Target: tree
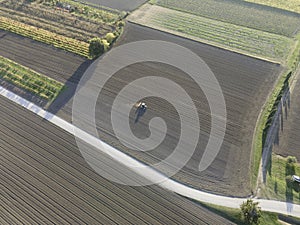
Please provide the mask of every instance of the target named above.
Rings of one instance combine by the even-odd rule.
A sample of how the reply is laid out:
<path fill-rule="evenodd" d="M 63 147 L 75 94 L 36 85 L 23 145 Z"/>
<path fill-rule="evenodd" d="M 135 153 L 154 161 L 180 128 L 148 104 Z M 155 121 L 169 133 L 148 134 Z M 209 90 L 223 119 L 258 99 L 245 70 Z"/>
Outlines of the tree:
<path fill-rule="evenodd" d="M 106 43 L 102 43 L 104 42 L 99 38 L 93 38 L 88 42 L 90 43 L 89 46 L 89 53 L 90 57 L 94 58 L 99 56 L 105 52 L 106 50 Z"/>
<path fill-rule="evenodd" d="M 247 201 L 242 203 L 240 207 L 241 209 L 241 213 L 245 223 L 248 224 L 259 224 L 259 220 L 261 216 L 261 208 L 257 205 L 260 203 L 256 202 L 252 202 L 254 201 L 252 199 L 248 199 Z"/>

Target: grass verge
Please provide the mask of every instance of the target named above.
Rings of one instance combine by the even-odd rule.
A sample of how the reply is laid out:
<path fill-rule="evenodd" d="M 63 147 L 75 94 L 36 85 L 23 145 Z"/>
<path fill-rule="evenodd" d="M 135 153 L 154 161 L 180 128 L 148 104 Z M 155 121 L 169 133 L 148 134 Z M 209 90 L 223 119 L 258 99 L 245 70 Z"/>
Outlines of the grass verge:
<path fill-rule="evenodd" d="M 69 38 L 48 31 L 43 29 L 41 29 L 22 23 L 4 17 L 0 17 L 0 29 L 1 29 L 15 33 L 25 37 L 27 37 L 37 41 L 45 43 L 64 50 L 74 53 L 87 58 L 89 57 L 89 45 L 88 43 Z"/>
<path fill-rule="evenodd" d="M 30 69 L 20 65 L 4 57 L 0 56 L 0 78 L 13 84 L 40 97 L 49 101 L 53 100 L 63 89 L 63 84 L 52 79 L 42 75 Z"/>
<path fill-rule="evenodd" d="M 284 201 L 288 200 L 294 202 L 292 203 L 300 204 L 300 184 L 291 181 L 291 176 L 295 174 L 300 174 L 300 163 L 294 163 L 287 164 L 288 159 L 272 153 L 271 159 L 268 165 L 266 184 L 261 191 L 261 195 L 269 199 L 275 199 L 279 200 Z"/>
<path fill-rule="evenodd" d="M 240 210 L 241 209 L 236 209 L 227 207 L 219 206 L 211 204 L 203 203 L 199 203 L 200 205 L 217 214 L 229 220 L 234 223 L 238 224 L 239 225 L 243 225 L 246 223 L 241 219 Z M 275 213 L 267 212 L 263 211 L 262 214 L 262 216 L 260 220 L 260 224 L 263 225 L 271 225 L 269 224 L 277 225 L 281 225 L 281 224 L 278 220 L 278 215 Z"/>

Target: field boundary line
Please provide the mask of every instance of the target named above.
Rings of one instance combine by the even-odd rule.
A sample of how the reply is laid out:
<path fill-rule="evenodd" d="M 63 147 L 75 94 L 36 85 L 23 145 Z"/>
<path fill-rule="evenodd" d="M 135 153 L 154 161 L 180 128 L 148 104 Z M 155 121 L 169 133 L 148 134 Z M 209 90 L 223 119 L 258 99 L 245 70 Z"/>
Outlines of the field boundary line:
<path fill-rule="evenodd" d="M 49 112 L 6 89 L 0 86 L 0 95 L 25 108 L 44 119 L 66 131 L 71 134 L 76 136 L 85 142 L 91 145 L 102 152 L 106 152 L 117 161 L 126 166 L 135 165 L 133 164 L 144 166 L 146 165 L 135 159 L 120 151 L 99 139 L 74 126 L 74 125 Z M 165 180 L 157 185 L 174 193 L 199 201 L 233 208 L 239 208 L 242 203 L 248 199 L 246 198 L 230 197 L 213 194 L 195 189 L 166 177 L 166 176 L 148 166 L 147 173 L 140 174 L 139 167 L 135 168 L 133 167 L 129 167 L 132 169 L 138 174 L 150 180 Z M 300 205 L 279 201 L 260 199 L 254 199 L 259 202 L 262 210 L 284 214 L 287 214 L 292 216 L 299 217 L 300 213 Z M 104 150 L 99 148 L 99 146 L 103 146 Z"/>

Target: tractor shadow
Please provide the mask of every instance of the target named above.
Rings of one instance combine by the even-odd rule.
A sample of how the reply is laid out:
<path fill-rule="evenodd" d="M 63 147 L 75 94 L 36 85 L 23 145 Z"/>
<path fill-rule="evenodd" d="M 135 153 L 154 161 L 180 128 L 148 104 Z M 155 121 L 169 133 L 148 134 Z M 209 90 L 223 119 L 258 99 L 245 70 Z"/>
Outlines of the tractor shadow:
<path fill-rule="evenodd" d="M 147 110 L 147 108 L 144 108 L 138 107 L 135 112 L 135 119 L 134 123 L 138 123 L 139 119 L 144 115 Z"/>

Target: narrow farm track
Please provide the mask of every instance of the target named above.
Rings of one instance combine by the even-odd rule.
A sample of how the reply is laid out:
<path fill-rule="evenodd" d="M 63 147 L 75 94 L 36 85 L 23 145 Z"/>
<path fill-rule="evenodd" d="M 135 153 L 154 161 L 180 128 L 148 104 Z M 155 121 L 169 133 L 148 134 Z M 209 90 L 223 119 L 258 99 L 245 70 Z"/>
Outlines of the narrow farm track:
<path fill-rule="evenodd" d="M 84 72 L 87 59 L 83 58 L 67 52 L 50 47 L 46 45 L 5 31 L 0 30 L 0 48 L 1 50 L 0 55 L 4 57 L 8 58 L 22 65 L 30 68 L 37 72 L 50 77 L 64 83 L 68 80 L 68 81 L 73 82 L 78 82 L 78 77 Z"/>
<path fill-rule="evenodd" d="M 62 224 L 81 224 L 85 223 L 92 224 L 109 224 L 113 223 L 130 224 L 158 223 L 167 224 L 229 224 L 231 223 L 191 202 L 156 186 L 146 187 L 131 187 L 118 185 L 110 182 L 97 175 L 85 162 L 78 150 L 74 138 L 68 133 L 44 120 L 6 99 L 1 96 L 0 101 L 0 186 L 0 207 L 0 220 L 1 224 L 25 223 L 30 224 L 47 224 L 51 223 Z"/>

